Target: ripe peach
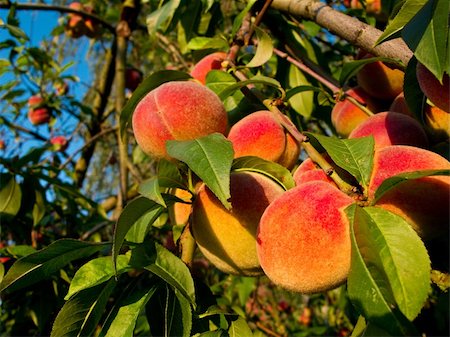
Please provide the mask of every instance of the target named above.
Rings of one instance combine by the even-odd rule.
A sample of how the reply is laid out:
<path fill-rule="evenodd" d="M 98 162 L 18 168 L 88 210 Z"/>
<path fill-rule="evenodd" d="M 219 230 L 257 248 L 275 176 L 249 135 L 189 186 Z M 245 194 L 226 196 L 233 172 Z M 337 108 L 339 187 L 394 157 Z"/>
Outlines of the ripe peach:
<path fill-rule="evenodd" d="M 450 176 L 430 176 L 401 183 L 386 193 L 376 202 L 375 206 L 381 207 L 401 216 L 409 222 L 422 238 L 427 239 L 449 231 Z M 375 152 L 373 169 L 369 187 L 369 199 L 373 200 L 376 190 L 384 180 L 397 174 L 422 170 L 450 169 L 450 162 L 436 153 L 420 148 L 401 145 L 395 145 L 380 149 Z"/>
<path fill-rule="evenodd" d="M 258 229 L 257 240 L 257 252 L 262 269 L 272 282 L 286 289 L 302 293 L 312 293 L 324 291 L 337 287 L 346 280 L 350 268 L 351 248 L 349 222 L 344 212 L 345 208 L 353 203 L 353 199 L 348 196 L 328 183 L 321 181 L 312 181 L 300 185 L 288 191 L 271 203 L 262 216 Z"/>
<path fill-rule="evenodd" d="M 86 18 L 85 21 L 85 28 L 86 26 L 85 35 L 91 38 L 97 38 L 101 36 L 102 30 L 102 26 L 96 21 L 90 18 Z M 93 6 L 91 5 L 84 5 L 84 10 L 88 13 L 92 14 L 96 14 L 96 12 Z"/>
<path fill-rule="evenodd" d="M 50 142 L 53 146 L 55 151 L 57 151 L 61 152 L 66 150 L 68 146 L 68 140 L 63 136 L 56 136 L 51 138 Z"/>
<path fill-rule="evenodd" d="M 357 79 L 358 85 L 364 89 L 368 94 L 379 99 L 386 100 L 393 100 L 403 89 L 403 85 L 404 73 L 400 70 L 391 68 L 381 61 L 377 61 L 365 65 L 357 74 Z M 369 54 L 365 54 L 361 59 L 373 57 Z"/>
<path fill-rule="evenodd" d="M 206 77 L 209 71 L 214 70 L 218 70 L 222 68 L 221 63 L 227 58 L 227 54 L 223 52 L 215 52 L 204 57 L 200 60 L 195 65 L 191 71 L 191 76 L 199 81 L 203 84 L 206 84 Z"/>
<path fill-rule="evenodd" d="M 374 137 L 376 149 L 392 145 L 408 145 L 425 148 L 428 146 L 428 140 L 425 131 L 417 120 L 407 115 L 395 112 L 381 112 L 370 117 L 359 125 L 350 133 L 349 138 L 359 138 L 371 135 Z"/>
<path fill-rule="evenodd" d="M 443 110 L 436 106 L 431 106 L 427 105 L 425 109 L 424 118 L 425 123 L 427 127 L 431 137 L 435 142 L 444 141 L 450 138 L 450 113 Z"/>
<path fill-rule="evenodd" d="M 437 78 L 422 64 L 418 62 L 416 72 L 417 79 L 421 89 L 427 98 L 435 105 L 446 112 L 450 113 L 450 80 L 448 74 L 444 74 L 442 85 Z"/>
<path fill-rule="evenodd" d="M 141 71 L 135 68 L 130 67 L 126 69 L 125 74 L 125 86 L 126 88 L 132 90 L 130 91 L 134 91 L 142 81 L 143 79 L 143 75 Z"/>
<path fill-rule="evenodd" d="M 365 120 L 370 116 L 347 99 L 344 98 L 344 100 L 337 102 L 334 107 L 331 113 L 331 120 L 334 127 L 339 135 L 343 137 L 347 137 L 354 128 Z M 346 94 L 352 97 L 362 104 L 368 107 L 371 112 L 375 110 L 370 98 L 362 89 L 358 88 L 347 90 Z"/>
<path fill-rule="evenodd" d="M 365 5 L 366 13 L 371 14 L 380 14 L 382 9 L 381 6 L 381 0 L 365 0 Z M 358 0 L 344 0 L 343 2 L 346 7 L 354 9 L 363 9 L 363 7 L 360 1 Z"/>
<path fill-rule="evenodd" d="M 188 223 L 188 222 L 192 207 L 192 204 L 178 202 L 172 205 L 174 206 L 169 207 L 168 212 L 169 218 L 172 225 L 184 225 Z M 189 191 L 177 188 L 176 187 L 172 193 L 177 197 L 187 202 L 191 202 L 192 195 Z"/>
<path fill-rule="evenodd" d="M 406 100 L 404 96 L 404 92 L 402 91 L 392 102 L 388 110 L 404 114 L 409 116 L 415 118 L 414 114 L 412 113 L 407 104 Z"/>
<path fill-rule="evenodd" d="M 210 262 L 223 272 L 227 273 L 251 276 L 262 274 L 256 251 L 256 233 L 258 224 L 264 211 L 269 204 L 284 192 L 283 188 L 267 176 L 258 173 L 241 171 L 231 173 L 230 189 L 232 209 L 228 211 L 210 190 L 204 184 L 200 188 L 197 197 L 193 204 L 192 223 L 193 234 L 200 250 Z"/>
<path fill-rule="evenodd" d="M 86 27 L 85 22 L 82 16 L 73 13 L 69 13 L 68 16 L 68 21 L 66 25 L 65 30 L 67 35 L 73 38 L 78 38 L 84 35 L 86 31 Z M 69 8 L 81 11 L 84 9 L 82 4 L 78 2 L 74 2 L 69 5 Z"/>
<path fill-rule="evenodd" d="M 166 140 L 190 140 L 216 132 L 224 134 L 227 129 L 227 116 L 224 106 L 216 94 L 203 85 L 190 81 L 175 81 L 165 83 L 151 91 L 139 102 L 135 109 L 132 119 L 132 124 L 136 141 L 144 152 L 157 158 L 171 159 L 166 150 L 165 146 Z"/>
<path fill-rule="evenodd" d="M 298 143 L 285 131 L 282 125 L 278 122 L 270 111 L 262 110 L 250 114 L 242 119 L 232 126 L 228 135 L 228 139 L 232 142 L 236 158 L 244 156 L 257 156 L 266 160 L 277 162 L 281 164 L 285 164 L 290 169 L 297 161 L 300 150 Z"/>
<path fill-rule="evenodd" d="M 29 109 L 28 114 L 28 118 L 33 125 L 39 125 L 47 123 L 50 121 L 51 117 L 50 109 L 44 105 L 44 101 L 41 96 L 37 95 L 29 97 L 28 103 Z"/>
<path fill-rule="evenodd" d="M 317 165 L 309 158 L 308 158 L 302 162 L 296 170 L 293 175 L 294 180 L 297 186 L 312 181 L 324 181 L 329 183 L 337 187 L 332 179 Z"/>

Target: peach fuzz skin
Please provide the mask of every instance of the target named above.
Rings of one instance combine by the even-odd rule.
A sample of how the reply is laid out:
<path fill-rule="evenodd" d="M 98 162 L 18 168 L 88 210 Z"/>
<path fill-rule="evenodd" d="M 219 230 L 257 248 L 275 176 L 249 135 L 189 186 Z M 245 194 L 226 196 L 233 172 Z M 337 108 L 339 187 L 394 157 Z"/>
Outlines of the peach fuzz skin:
<path fill-rule="evenodd" d="M 392 145 L 409 145 L 424 148 L 428 147 L 428 141 L 426 133 L 418 121 L 407 115 L 395 112 L 383 112 L 371 116 L 354 129 L 350 134 L 348 138 L 359 138 L 373 135 L 375 142 L 375 149 L 377 149 Z"/>
<path fill-rule="evenodd" d="M 357 79 L 358 85 L 364 89 L 367 93 L 373 97 L 384 100 L 393 100 L 397 95 L 401 93 L 403 89 L 404 73 L 397 69 L 392 69 L 380 61 L 376 61 L 376 62 L 365 64 L 357 74 Z M 361 59 L 373 57 L 372 55 L 368 54 L 361 58 Z"/>
<path fill-rule="evenodd" d="M 215 52 L 204 57 L 195 64 L 191 71 L 191 76 L 203 84 L 206 84 L 206 77 L 209 71 L 214 70 L 218 70 L 222 68 L 221 63 L 226 59 L 227 55 L 225 52 Z"/>
<path fill-rule="evenodd" d="M 417 64 L 416 73 L 417 79 L 421 89 L 425 95 L 434 105 L 448 113 L 450 113 L 450 78 L 448 74 L 444 74 L 442 85 L 438 80 L 426 67 L 420 63 Z"/>
<path fill-rule="evenodd" d="M 254 276 L 262 274 L 256 251 L 256 231 L 261 217 L 265 209 L 271 202 L 284 193 L 284 189 L 268 177 L 254 172 L 232 172 L 230 178 L 230 187 L 232 210 L 227 210 L 208 188 L 204 184 L 200 187 L 197 197 L 193 204 L 192 223 L 192 231 L 200 250 L 206 258 L 220 270 L 226 273 L 250 276 Z"/>
<path fill-rule="evenodd" d="M 286 289 L 304 294 L 320 292 L 332 289 L 340 285 L 346 280 L 350 268 L 351 254 L 351 247 L 349 222 L 345 214 L 344 209 L 353 203 L 353 199 L 328 183 L 321 181 L 313 181 L 298 186 L 288 191 L 271 203 L 262 216 L 258 229 L 257 240 L 257 250 L 260 263 L 265 273 L 272 282 Z"/>
<path fill-rule="evenodd" d="M 295 171 L 293 175 L 293 178 L 297 186 L 312 181 L 323 181 L 331 184 L 337 187 L 332 179 L 319 167 L 309 158 L 308 158 L 302 162 Z"/>
<path fill-rule="evenodd" d="M 300 147 L 296 141 L 289 135 L 274 117 L 270 111 L 262 110 L 253 113 L 245 117 L 232 126 L 228 135 L 228 139 L 232 142 L 236 158 L 244 156 L 257 156 L 266 160 L 277 162 L 289 168 L 294 166 L 298 158 L 300 151 Z"/>
<path fill-rule="evenodd" d="M 216 94 L 206 87 L 193 81 L 175 81 L 165 83 L 148 93 L 137 105 L 132 118 L 132 124 L 135 137 L 138 144 L 144 152 L 156 158 L 162 158 L 171 159 L 166 150 L 165 145 L 167 140 L 190 140 L 211 134 L 216 132 L 224 134 L 227 129 L 227 114 L 222 103 Z"/>
<path fill-rule="evenodd" d="M 369 118 L 369 115 L 367 114 L 357 106 L 348 100 L 344 98 L 344 100 L 337 102 L 333 108 L 331 115 L 331 120 L 334 127 L 339 135 L 343 137 L 348 137 L 352 130 L 355 128 L 365 120 Z M 346 94 L 354 98 L 363 105 L 367 105 L 372 112 L 374 108 L 370 105 L 370 99 L 364 91 L 359 88 L 355 88 L 347 91 Z"/>
<path fill-rule="evenodd" d="M 422 238 L 429 239 L 447 233 L 449 228 L 450 176 L 431 176 L 418 179 L 409 180 L 398 185 L 386 193 L 374 205 L 383 208 L 403 217 L 416 231 Z M 369 186 L 369 200 L 374 200 L 375 192 L 384 180 L 397 174 L 422 170 L 450 169 L 450 162 L 436 153 L 415 147 L 400 145 L 394 145 L 375 151 L 373 170 Z"/>
<path fill-rule="evenodd" d="M 441 109 L 436 106 L 431 106 L 427 105 L 425 109 L 424 118 L 426 126 L 432 140 L 436 142 L 448 140 L 450 137 L 450 113 L 445 111 Z"/>

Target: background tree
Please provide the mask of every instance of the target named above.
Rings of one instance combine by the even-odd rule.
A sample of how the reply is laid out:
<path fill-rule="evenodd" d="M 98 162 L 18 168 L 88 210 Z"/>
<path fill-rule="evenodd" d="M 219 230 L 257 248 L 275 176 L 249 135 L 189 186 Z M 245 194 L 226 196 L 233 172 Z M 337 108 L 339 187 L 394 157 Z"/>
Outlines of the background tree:
<path fill-rule="evenodd" d="M 446 0 L 326 1 L 182 1 L 99 1 L 72 2 L 0 3 L 1 27 L 5 37 L 0 43 L 0 90 L 2 111 L 0 129 L 0 246 L 1 335 L 88 336 L 301 336 L 444 335 L 449 331 L 448 295 L 449 128 L 449 4 Z M 44 23 L 53 27 L 51 35 L 37 42 L 18 16 L 36 13 L 60 13 L 59 19 Z M 152 146 L 169 134 L 161 149 Z M 263 139 L 251 136 L 264 131 Z"/>

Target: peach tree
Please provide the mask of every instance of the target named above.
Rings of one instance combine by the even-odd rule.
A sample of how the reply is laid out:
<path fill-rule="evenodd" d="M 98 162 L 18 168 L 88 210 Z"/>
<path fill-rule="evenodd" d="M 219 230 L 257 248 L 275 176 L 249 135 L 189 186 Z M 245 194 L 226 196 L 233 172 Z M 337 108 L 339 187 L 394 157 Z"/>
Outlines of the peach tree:
<path fill-rule="evenodd" d="M 445 0 L 315 1 L 311 0 L 187 1 L 101 0 L 97 1 L 30 3 L 1 2 L 0 87 L 2 110 L 0 132 L 0 336 L 352 336 L 383 336 L 444 335 L 449 329 L 449 236 L 450 174 L 449 3 Z M 50 35 L 36 41 L 22 20 L 33 13 L 54 13 Z M 76 57 L 85 52 L 83 63 Z"/>

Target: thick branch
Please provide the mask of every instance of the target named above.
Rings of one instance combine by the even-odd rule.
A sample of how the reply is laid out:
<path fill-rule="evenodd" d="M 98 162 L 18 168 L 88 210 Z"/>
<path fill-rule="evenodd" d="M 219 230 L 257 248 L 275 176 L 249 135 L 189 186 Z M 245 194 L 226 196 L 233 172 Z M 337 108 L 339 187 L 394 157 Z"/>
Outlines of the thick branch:
<path fill-rule="evenodd" d="M 313 21 L 326 29 L 332 33 L 346 40 L 355 46 L 359 47 L 375 56 L 386 57 L 400 60 L 405 67 L 413 54 L 402 39 L 397 39 L 391 40 L 374 47 L 375 43 L 382 33 L 381 31 L 360 21 L 356 18 L 349 16 L 330 7 L 324 3 L 313 0 L 273 0 L 271 7 L 278 10 Z"/>

